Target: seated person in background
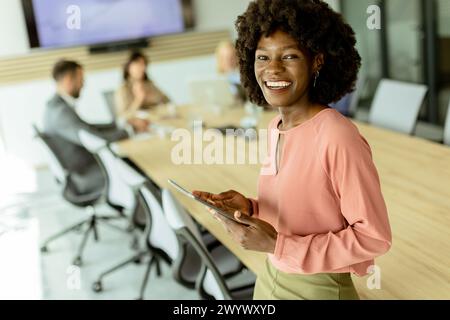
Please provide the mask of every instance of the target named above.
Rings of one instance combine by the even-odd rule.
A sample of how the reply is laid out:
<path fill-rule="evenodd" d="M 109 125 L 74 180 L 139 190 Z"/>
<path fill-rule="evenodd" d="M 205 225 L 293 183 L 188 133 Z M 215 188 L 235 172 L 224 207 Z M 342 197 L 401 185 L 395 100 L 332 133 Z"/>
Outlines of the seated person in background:
<path fill-rule="evenodd" d="M 225 76 L 232 86 L 232 91 L 237 98 L 243 102 L 247 101 L 245 91 L 241 85 L 240 80 L 239 69 L 237 57 L 235 48 L 233 44 L 230 40 L 224 40 L 219 43 L 216 49 L 217 72 L 221 75 Z"/>
<path fill-rule="evenodd" d="M 110 142 L 129 137 L 124 130 L 119 129 L 113 125 L 106 126 L 102 125 L 97 126 L 83 121 L 78 115 L 75 110 L 75 104 L 83 86 L 83 70 L 81 65 L 74 61 L 64 60 L 60 60 L 53 68 L 52 74 L 57 86 L 57 91 L 47 104 L 44 117 L 44 132 L 50 138 L 55 151 L 58 155 L 65 169 L 71 173 L 72 181 L 76 186 L 80 194 L 96 190 L 104 185 L 104 178 L 99 166 L 91 153 L 82 146 L 78 134 L 80 130 L 85 130 L 102 138 Z"/>
<path fill-rule="evenodd" d="M 169 98 L 150 80 L 146 72 L 148 64 L 148 60 L 146 56 L 139 52 L 133 52 L 124 66 L 123 73 L 123 78 L 124 82 L 116 92 L 115 96 L 117 112 L 116 113 L 118 118 L 129 123 L 137 131 L 146 131 L 141 129 L 148 128 L 148 121 L 142 119 L 137 116 L 139 110 L 148 109 L 153 106 L 170 102 Z"/>

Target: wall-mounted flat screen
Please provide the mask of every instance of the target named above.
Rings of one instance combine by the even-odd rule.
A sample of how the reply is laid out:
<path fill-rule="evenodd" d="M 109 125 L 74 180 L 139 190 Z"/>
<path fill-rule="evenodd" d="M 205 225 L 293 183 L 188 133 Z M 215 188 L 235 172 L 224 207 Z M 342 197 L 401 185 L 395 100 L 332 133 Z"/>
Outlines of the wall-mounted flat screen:
<path fill-rule="evenodd" d="M 185 15 L 192 12 L 189 7 L 191 1 L 179 0 L 22 0 L 31 47 L 53 48 L 100 44 L 147 38 L 160 35 L 183 32 L 193 21 Z"/>

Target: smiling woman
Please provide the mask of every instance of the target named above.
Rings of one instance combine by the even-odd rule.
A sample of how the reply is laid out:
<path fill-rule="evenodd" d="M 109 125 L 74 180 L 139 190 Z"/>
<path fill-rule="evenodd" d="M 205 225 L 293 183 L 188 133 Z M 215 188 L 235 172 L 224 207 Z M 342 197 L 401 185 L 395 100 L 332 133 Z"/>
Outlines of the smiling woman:
<path fill-rule="evenodd" d="M 257 0 L 251 2 L 246 12 L 236 22 L 238 34 L 237 47 L 242 82 L 252 102 L 278 109 L 279 115 L 269 123 L 268 158 L 261 171 L 258 183 L 258 199 L 250 199 L 232 190 L 216 195 L 197 191 L 196 195 L 224 210 L 230 211 L 247 226 L 216 216 L 235 239 L 244 249 L 266 252 L 268 257 L 264 271 L 258 275 L 254 295 L 254 299 L 359 299 L 350 274 L 365 276 L 374 265 L 374 259 L 388 251 L 391 245 L 391 232 L 385 203 L 381 191 L 379 178 L 373 162 L 370 147 L 353 123 L 328 106 L 353 89 L 360 64 L 360 56 L 356 50 L 354 32 L 325 2 L 318 0 Z"/>
<path fill-rule="evenodd" d="M 265 98 L 258 74 L 272 63 L 272 68 L 279 66 L 286 66 L 290 71 L 294 67 L 299 72 L 305 72 L 303 80 L 308 81 L 308 95 L 312 101 L 325 105 L 335 102 L 353 89 L 361 62 L 361 58 L 355 47 L 356 42 L 354 33 L 350 26 L 344 22 L 342 16 L 333 11 L 327 4 L 320 0 L 298 1 L 293 1 L 273 0 L 275 1 L 257 1 L 249 6 L 245 14 L 237 18 L 236 25 L 239 35 L 236 45 L 240 67 L 242 84 L 247 90 L 250 98 L 255 104 L 263 106 L 270 104 Z M 282 40 L 283 44 L 279 52 L 273 52 L 273 56 L 268 55 L 268 48 L 265 43 L 266 39 L 274 36 L 276 30 L 285 34 Z M 313 85 L 309 86 L 309 80 L 311 80 Z"/>

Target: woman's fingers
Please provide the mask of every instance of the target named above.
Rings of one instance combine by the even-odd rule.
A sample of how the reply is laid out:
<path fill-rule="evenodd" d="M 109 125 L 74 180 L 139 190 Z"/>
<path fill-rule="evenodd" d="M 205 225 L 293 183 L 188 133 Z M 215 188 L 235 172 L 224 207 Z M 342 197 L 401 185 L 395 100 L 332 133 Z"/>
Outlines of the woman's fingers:
<path fill-rule="evenodd" d="M 259 220 L 257 220 L 249 216 L 238 211 L 235 211 L 234 216 L 237 220 L 241 222 L 250 226 L 257 227 L 258 225 Z"/>
<path fill-rule="evenodd" d="M 221 209 L 225 209 L 226 207 L 222 200 L 222 196 L 214 194 L 212 194 L 208 192 L 198 191 L 196 190 L 192 192 L 194 196 L 215 206 Z"/>
<path fill-rule="evenodd" d="M 226 191 L 218 194 L 214 194 L 207 192 L 195 190 L 191 193 L 193 193 L 193 195 L 206 201 L 211 200 L 209 201 L 216 202 L 221 202 L 229 200 L 231 200 L 235 197 L 237 192 L 233 190 Z"/>
<path fill-rule="evenodd" d="M 217 199 L 217 195 L 206 192 L 195 190 L 192 193 L 194 196 L 202 200 L 212 204 L 215 205 L 216 205 L 218 201 L 216 201 L 221 199 Z"/>
<path fill-rule="evenodd" d="M 208 208 L 206 209 L 212 214 L 215 219 L 223 223 L 223 224 L 227 224 L 226 223 L 228 219 L 225 218 L 218 213 L 216 213 L 218 212 L 212 209 Z"/>
<path fill-rule="evenodd" d="M 228 191 L 223 192 L 219 194 L 213 195 L 212 198 L 214 200 L 219 200 L 223 201 L 231 199 L 235 196 L 236 192 L 237 191 L 232 190 L 228 190 Z"/>
<path fill-rule="evenodd" d="M 220 214 L 216 213 L 218 212 L 208 207 L 206 207 L 207 211 L 211 214 L 212 214 L 214 218 L 220 222 L 224 223 L 225 222 L 223 218 Z"/>
<path fill-rule="evenodd" d="M 207 200 L 211 198 L 211 193 L 202 191 L 195 190 L 193 191 L 192 192 L 192 193 L 194 196 L 203 200 Z"/>
<path fill-rule="evenodd" d="M 219 221 L 224 228 L 228 233 L 230 233 L 232 232 L 230 227 L 226 220 L 229 220 L 227 219 L 226 219 L 216 212 L 217 211 L 211 210 L 214 212 L 213 215 L 216 220 Z"/>

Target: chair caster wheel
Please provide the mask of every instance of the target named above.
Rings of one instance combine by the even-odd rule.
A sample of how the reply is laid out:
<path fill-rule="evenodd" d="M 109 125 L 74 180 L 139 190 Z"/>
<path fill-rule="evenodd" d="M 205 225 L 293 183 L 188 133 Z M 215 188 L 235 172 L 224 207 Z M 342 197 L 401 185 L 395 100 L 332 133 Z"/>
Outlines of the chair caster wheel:
<path fill-rule="evenodd" d="M 99 293 L 97 292 L 102 292 L 103 290 L 102 284 L 101 281 L 97 281 L 93 283 L 92 288 L 93 291 Z"/>
<path fill-rule="evenodd" d="M 142 258 L 137 258 L 132 262 L 136 264 L 141 264 L 142 262 Z"/>
<path fill-rule="evenodd" d="M 76 257 L 73 261 L 73 265 L 77 266 L 81 266 L 83 263 L 81 257 Z"/>
<path fill-rule="evenodd" d="M 49 251 L 47 246 L 45 245 L 46 246 L 42 246 L 40 249 L 41 252 L 44 253 L 48 253 Z"/>

